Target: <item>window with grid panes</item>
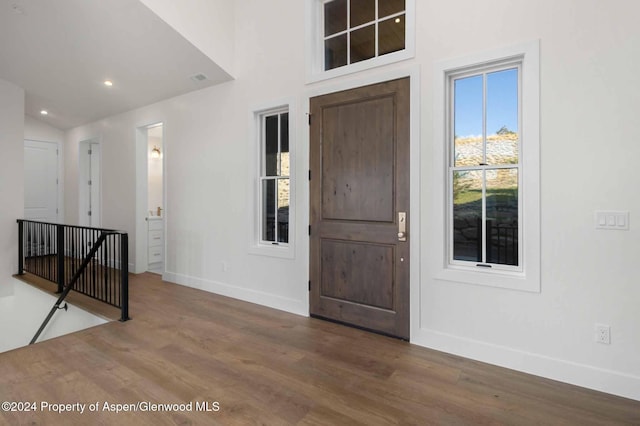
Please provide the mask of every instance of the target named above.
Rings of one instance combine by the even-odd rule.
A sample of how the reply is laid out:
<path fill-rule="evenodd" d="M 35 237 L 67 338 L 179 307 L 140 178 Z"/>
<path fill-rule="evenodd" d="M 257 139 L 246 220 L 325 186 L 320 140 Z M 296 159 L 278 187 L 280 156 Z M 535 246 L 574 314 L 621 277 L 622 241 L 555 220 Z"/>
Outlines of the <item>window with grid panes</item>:
<path fill-rule="evenodd" d="M 521 68 L 519 62 L 509 62 L 489 67 L 451 74 L 449 78 L 450 102 L 449 182 L 450 216 L 450 263 L 466 264 L 484 268 L 518 268 L 521 263 L 521 209 L 519 201 L 521 197 L 520 177 L 521 173 L 520 100 L 520 80 Z"/>
<path fill-rule="evenodd" d="M 405 0 L 331 0 L 323 2 L 323 21 L 324 67 L 325 71 L 341 67 L 403 50 L 406 46 L 406 5 Z"/>
<path fill-rule="evenodd" d="M 262 114 L 260 118 L 261 128 L 261 162 L 259 182 L 259 190 L 261 203 L 260 226 L 260 242 L 277 245 L 289 243 L 290 178 L 289 122 L 289 110 L 279 110 Z"/>

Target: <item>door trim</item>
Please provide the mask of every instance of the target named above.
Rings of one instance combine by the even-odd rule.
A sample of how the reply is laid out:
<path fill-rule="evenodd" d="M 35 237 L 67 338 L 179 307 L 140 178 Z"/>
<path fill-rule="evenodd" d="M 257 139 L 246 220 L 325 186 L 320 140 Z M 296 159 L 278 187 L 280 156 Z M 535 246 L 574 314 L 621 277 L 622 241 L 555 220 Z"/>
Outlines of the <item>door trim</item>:
<path fill-rule="evenodd" d="M 79 168 L 78 173 L 78 186 L 79 190 L 78 195 L 78 223 L 82 226 L 91 226 L 90 219 L 87 218 L 86 207 L 88 204 L 87 196 L 90 196 L 83 190 L 83 183 L 89 178 L 87 174 L 88 173 L 86 159 L 83 158 L 83 150 L 86 149 L 87 145 L 94 144 L 99 145 L 100 155 L 99 161 L 100 163 L 99 171 L 98 192 L 99 204 L 98 208 L 99 214 L 99 226 L 102 226 L 102 207 L 103 209 L 102 190 L 103 171 L 102 162 L 102 144 L 101 137 L 97 136 L 84 139 L 78 142 L 78 164 Z"/>
<path fill-rule="evenodd" d="M 412 237 L 410 241 L 410 303 L 410 342 L 420 329 L 420 285 L 421 281 L 420 244 L 422 239 L 420 221 L 421 189 L 420 180 L 421 153 L 420 145 L 420 68 L 417 64 L 363 77 L 315 86 L 305 93 L 304 102 L 305 114 L 309 114 L 310 99 L 314 97 L 407 77 L 410 79 L 410 210 Z M 306 222 L 300 221 L 298 232 L 302 233 L 305 237 L 305 244 L 299 247 L 301 256 L 305 259 L 305 269 L 306 277 L 305 284 L 300 286 L 304 291 L 302 298 L 306 306 L 306 312 L 310 313 L 309 300 L 309 295 L 306 283 L 310 278 L 309 268 L 310 264 L 310 239 L 306 231 L 310 218 L 310 186 L 307 179 L 304 189 L 305 194 L 299 194 L 306 202 L 298 204 L 304 209 L 299 210 L 301 217 L 306 217 Z M 310 130 L 307 125 L 301 136 L 301 143 L 299 155 L 300 161 L 304 161 L 304 166 L 299 168 L 305 171 L 309 170 L 310 162 L 309 154 L 310 148 Z"/>
<path fill-rule="evenodd" d="M 166 264 L 167 254 L 167 210 L 166 159 L 167 146 L 166 139 L 166 120 L 153 120 L 146 124 L 136 126 L 135 131 L 136 138 L 135 147 L 135 174 L 136 178 L 135 183 L 136 200 L 135 219 L 135 262 L 131 271 L 137 274 L 146 272 L 148 268 L 148 225 L 146 221 L 148 210 L 148 129 L 158 125 L 162 125 L 162 145 L 163 161 L 162 166 L 163 216 L 164 220 L 163 227 L 163 251 L 164 255 L 163 266 L 163 277 L 165 276 L 167 268 Z"/>

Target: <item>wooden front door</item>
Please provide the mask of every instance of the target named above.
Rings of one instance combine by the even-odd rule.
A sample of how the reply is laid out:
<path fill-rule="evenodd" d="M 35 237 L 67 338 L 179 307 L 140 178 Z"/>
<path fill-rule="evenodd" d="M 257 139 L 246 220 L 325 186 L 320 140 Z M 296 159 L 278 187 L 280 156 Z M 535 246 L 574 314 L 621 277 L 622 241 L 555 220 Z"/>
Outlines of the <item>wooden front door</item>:
<path fill-rule="evenodd" d="M 409 112 L 410 108 L 409 79 L 406 78 L 312 98 L 310 102 L 311 123 L 310 130 L 310 312 L 312 316 L 334 320 L 405 339 L 409 338 Z M 403 225 L 406 235 L 399 236 Z"/>

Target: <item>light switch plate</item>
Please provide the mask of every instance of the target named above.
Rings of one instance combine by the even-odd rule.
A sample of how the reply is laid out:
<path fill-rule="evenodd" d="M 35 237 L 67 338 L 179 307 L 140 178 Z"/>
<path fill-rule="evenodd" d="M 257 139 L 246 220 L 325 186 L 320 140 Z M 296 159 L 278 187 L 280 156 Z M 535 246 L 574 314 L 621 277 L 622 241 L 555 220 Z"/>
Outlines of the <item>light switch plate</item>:
<path fill-rule="evenodd" d="M 629 211 L 596 211 L 594 216 L 596 229 L 617 230 L 629 230 Z"/>

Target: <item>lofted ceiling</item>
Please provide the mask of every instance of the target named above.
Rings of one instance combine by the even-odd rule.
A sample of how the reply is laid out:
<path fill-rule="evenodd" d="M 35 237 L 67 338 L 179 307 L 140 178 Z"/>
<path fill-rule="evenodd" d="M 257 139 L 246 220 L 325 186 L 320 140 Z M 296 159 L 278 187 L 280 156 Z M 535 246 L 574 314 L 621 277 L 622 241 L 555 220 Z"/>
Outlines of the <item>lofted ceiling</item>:
<path fill-rule="evenodd" d="M 0 0 L 0 78 L 25 89 L 25 113 L 60 129 L 64 130 L 195 90 L 230 80 L 231 76 L 139 1 L 134 0 Z M 112 80 L 113 87 L 104 86 L 104 80 Z M 207 76 L 205 80 L 193 79 L 195 75 Z M 47 117 L 40 114 L 42 109 L 49 111 Z"/>

